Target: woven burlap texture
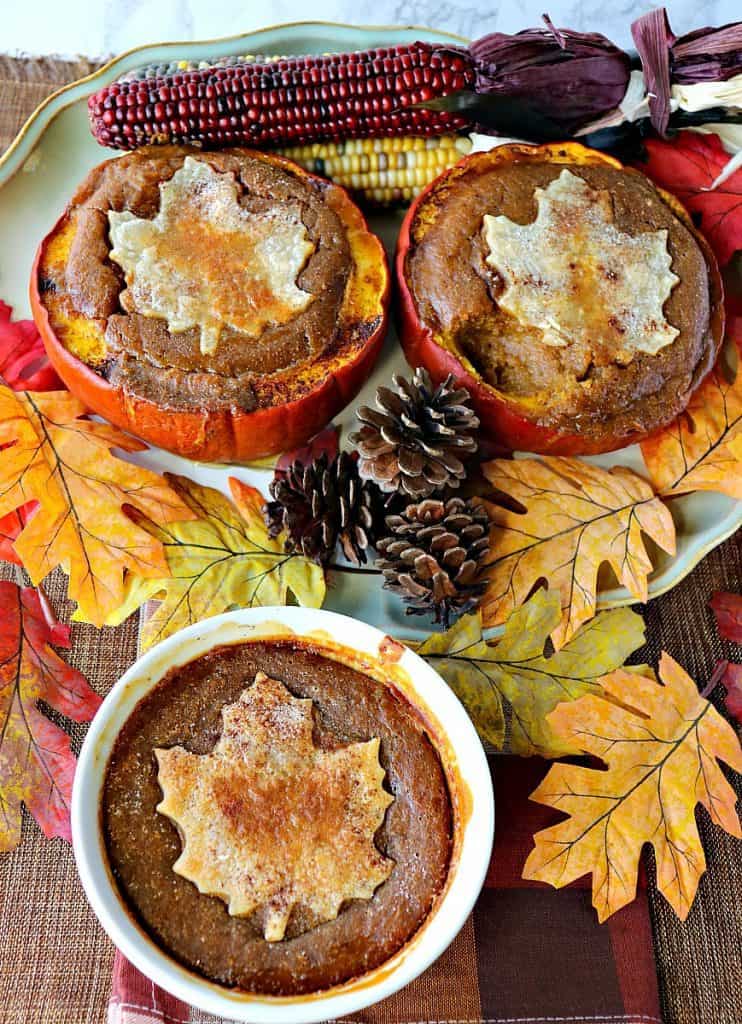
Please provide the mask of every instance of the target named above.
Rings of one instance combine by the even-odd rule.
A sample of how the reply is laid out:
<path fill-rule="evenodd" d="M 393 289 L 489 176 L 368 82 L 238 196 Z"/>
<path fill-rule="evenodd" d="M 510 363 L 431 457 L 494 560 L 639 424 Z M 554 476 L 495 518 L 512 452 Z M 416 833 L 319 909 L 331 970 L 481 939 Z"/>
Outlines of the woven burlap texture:
<path fill-rule="evenodd" d="M 104 1024 L 114 950 L 89 910 L 76 875 L 71 849 L 60 841 L 46 842 L 33 822 L 24 813 L 23 842 L 14 853 L 0 857 L 0 1024 Z M 742 1018 L 742 975 L 739 970 L 739 951 L 742 940 L 742 874 L 739 845 L 719 829 L 711 828 L 704 813 L 698 814 L 710 871 L 701 882 L 698 897 L 686 924 L 679 923 L 665 901 L 649 887 L 660 988 L 665 1024 L 738 1024 Z M 636 659 L 656 665 L 660 650 L 667 649 L 698 681 L 706 682 L 718 656 L 736 656 L 732 646 L 719 641 L 708 606 L 709 595 L 716 589 L 742 591 L 742 540 L 739 533 L 707 557 L 681 585 L 648 605 L 645 612 L 649 642 Z M 33 108 L 56 87 L 93 70 L 88 62 L 69 63 L 47 59 L 23 61 L 0 57 L 0 150 L 4 149 Z M 137 655 L 137 616 L 118 628 L 98 630 L 83 624 L 73 624 L 71 663 L 84 672 L 95 688 L 103 695 Z M 63 618 L 69 615 L 63 575 L 56 573 L 45 584 L 50 599 Z M 72 726 L 73 741 L 78 748 L 85 728 Z M 3 566 L 0 577 L 21 579 L 12 567 Z M 0 297 L 2 293 L 2 262 L 0 258 Z"/>

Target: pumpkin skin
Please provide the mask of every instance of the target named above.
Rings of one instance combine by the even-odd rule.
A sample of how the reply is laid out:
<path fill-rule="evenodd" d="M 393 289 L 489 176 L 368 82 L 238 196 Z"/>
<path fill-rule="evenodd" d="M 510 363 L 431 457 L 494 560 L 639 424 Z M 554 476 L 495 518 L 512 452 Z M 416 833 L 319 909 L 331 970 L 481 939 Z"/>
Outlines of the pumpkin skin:
<path fill-rule="evenodd" d="M 380 240 L 369 230 L 363 215 L 344 189 L 331 184 L 331 203 L 345 228 L 354 265 L 345 296 L 352 314 L 352 328 L 331 352 L 322 354 L 312 361 L 262 378 L 262 390 L 270 392 L 270 401 L 249 412 L 234 409 L 172 410 L 117 388 L 71 351 L 53 327 L 39 284 L 45 265 L 67 246 L 74 229 L 67 209 L 38 247 L 30 281 L 30 299 L 33 316 L 51 363 L 67 387 L 93 412 L 148 443 L 189 458 L 210 462 L 249 462 L 303 445 L 355 397 L 370 373 L 382 347 L 387 328 L 390 280 L 386 257 Z M 292 162 L 276 154 L 252 154 L 307 181 L 320 180 Z M 70 321 L 70 330 L 90 331 L 94 322 L 77 313 Z"/>
<path fill-rule="evenodd" d="M 467 156 L 428 185 L 410 207 L 404 219 L 398 238 L 395 260 L 396 279 L 399 299 L 398 324 L 401 343 L 408 363 L 413 367 L 424 366 L 436 385 L 452 373 L 457 382 L 469 390 L 484 433 L 498 444 L 509 449 L 563 456 L 597 454 L 618 449 L 645 439 L 648 434 L 639 430 L 598 439 L 582 434 L 565 432 L 539 422 L 536 408 L 528 399 L 507 394 L 484 380 L 464 355 L 444 346 L 431 327 L 421 322 L 407 272 L 407 256 L 413 244 L 411 235 L 418 212 L 429 196 L 445 180 L 454 179 L 464 173 L 474 161 L 483 159 L 482 152 Z M 486 154 L 490 166 L 514 162 L 551 163 L 569 165 L 605 164 L 629 174 L 641 175 L 639 171 L 627 168 L 614 158 L 576 143 L 536 145 L 503 144 Z M 711 332 L 714 342 L 713 356 L 703 368 L 693 386 L 698 387 L 713 366 L 724 337 L 724 311 L 722 279 L 715 257 L 707 241 L 695 227 L 685 207 L 671 194 L 656 188 L 662 199 L 694 237 L 704 257 L 708 271 L 711 317 Z"/>

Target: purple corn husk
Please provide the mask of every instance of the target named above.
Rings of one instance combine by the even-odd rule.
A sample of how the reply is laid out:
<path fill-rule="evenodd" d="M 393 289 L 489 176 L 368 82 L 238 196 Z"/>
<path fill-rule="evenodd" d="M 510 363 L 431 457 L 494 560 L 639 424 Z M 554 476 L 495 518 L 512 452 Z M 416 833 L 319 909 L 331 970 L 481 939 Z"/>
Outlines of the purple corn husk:
<path fill-rule="evenodd" d="M 652 124 L 660 135 L 666 134 L 669 121 L 672 84 L 692 84 L 711 81 L 723 81 L 742 73 L 742 23 L 731 23 L 719 28 L 706 27 L 676 38 L 672 31 L 666 10 L 658 8 L 640 17 L 631 26 L 632 36 L 642 63 L 646 89 L 649 96 L 649 105 Z"/>
<path fill-rule="evenodd" d="M 728 24 L 718 28 L 702 28 L 677 38 L 671 47 L 671 79 L 673 83 L 686 84 L 708 81 L 724 81 L 742 73 L 742 22 Z"/>
<path fill-rule="evenodd" d="M 633 22 L 631 26 L 632 37 L 641 61 L 645 85 L 648 95 L 651 121 L 657 132 L 662 136 L 666 135 L 670 113 L 670 47 L 675 38 L 670 27 L 665 8 L 658 8 L 647 13 Z"/>
<path fill-rule="evenodd" d="M 497 95 L 516 101 L 546 117 L 568 136 L 617 107 L 625 95 L 630 75 L 630 57 L 603 35 L 555 28 L 545 15 L 546 28 L 527 29 L 514 35 L 492 33 L 472 43 L 468 48 L 476 67 L 476 93 L 483 95 Z"/>

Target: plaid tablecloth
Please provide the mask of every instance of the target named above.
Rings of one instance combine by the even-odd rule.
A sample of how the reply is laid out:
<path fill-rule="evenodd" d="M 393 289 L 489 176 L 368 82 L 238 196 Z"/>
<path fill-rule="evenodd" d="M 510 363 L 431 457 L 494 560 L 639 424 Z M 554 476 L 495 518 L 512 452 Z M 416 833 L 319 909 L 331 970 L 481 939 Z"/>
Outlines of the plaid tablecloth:
<path fill-rule="evenodd" d="M 742 976 L 739 952 L 742 942 L 742 871 L 739 844 L 699 815 L 709 869 L 687 922 L 682 925 L 653 888 L 604 927 L 596 926 L 584 884 L 559 892 L 528 886 L 518 878 L 530 837 L 548 812 L 525 800 L 542 765 L 499 758 L 496 772 L 498 845 L 488 883 L 473 918 L 437 966 L 398 996 L 357 1018 L 382 1024 L 465 1024 L 478 1021 L 518 1024 L 578 1021 L 583 1024 L 651 1024 L 660 1018 L 666 1024 L 739 1024 L 742 1019 Z M 0 857 L 0 1024 L 76 1024 L 105 1021 L 110 993 L 115 952 L 87 906 L 76 875 L 71 849 L 61 841 L 46 842 L 28 816 L 24 816 L 22 845 L 12 854 Z M 637 659 L 655 663 L 661 648 L 667 649 L 698 680 L 705 681 L 723 651 L 706 604 L 713 589 L 742 591 L 742 547 L 739 534 L 707 557 L 683 583 L 645 608 L 649 642 Z M 55 87 L 91 71 L 88 62 L 18 61 L 0 57 L 0 150 L 6 146 L 32 108 Z M 138 620 L 134 616 L 121 627 L 101 631 L 75 623 L 71 660 L 103 694 L 136 656 Z M 63 576 L 55 573 L 46 589 L 63 617 L 67 609 Z M 172 1022 L 208 1019 L 176 1008 L 166 999 Z M 652 932 L 661 1012 L 656 1011 L 649 928 Z M 136 996 L 139 980 L 121 973 L 119 990 Z M 148 982 L 140 991 L 148 1008 L 153 1002 Z M 79 747 L 84 729 L 73 726 L 74 744 Z M 0 249 L 0 296 L 3 259 L 13 257 Z M 554 991 L 559 991 L 559 1011 L 554 1013 Z M 168 1024 L 164 1011 L 152 1019 Z"/>
<path fill-rule="evenodd" d="M 607 928 L 598 924 L 590 900 L 590 882 L 586 879 L 559 892 L 521 880 L 521 871 L 535 832 L 559 817 L 553 811 L 529 802 L 528 795 L 550 766 L 537 758 L 491 757 L 490 762 L 495 794 L 495 840 L 486 882 L 469 921 L 433 967 L 395 995 L 345 1020 L 370 1024 L 524 1024 L 553 1021 L 566 1024 L 661 1024 L 646 893 L 611 918 Z M 207 1019 L 151 987 L 121 956 L 117 958 L 110 1024 L 188 1024 Z"/>
<path fill-rule="evenodd" d="M 606 926 L 599 925 L 590 904 L 589 878 L 558 892 L 521 878 L 522 866 L 531 847 L 533 833 L 559 818 L 553 811 L 530 802 L 527 797 L 547 771 L 547 761 L 494 755 L 490 760 L 496 798 L 496 836 L 486 883 L 472 914 L 455 941 L 430 969 L 394 996 L 342 1021 L 372 1024 L 604 1024 L 661 1024 L 648 906 L 643 878 L 639 899 L 612 917 Z M 215 1018 L 201 1015 L 156 989 L 118 955 L 109 1024 L 190 1024 Z"/>

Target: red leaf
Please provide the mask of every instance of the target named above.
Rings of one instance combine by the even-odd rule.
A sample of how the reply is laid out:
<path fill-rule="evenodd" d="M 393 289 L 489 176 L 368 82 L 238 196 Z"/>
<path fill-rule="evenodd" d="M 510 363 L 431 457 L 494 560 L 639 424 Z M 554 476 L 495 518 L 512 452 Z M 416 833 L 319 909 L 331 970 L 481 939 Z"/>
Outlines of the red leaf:
<path fill-rule="evenodd" d="M 742 665 L 728 662 L 719 663 L 724 666 L 719 679 L 727 692 L 725 699 L 725 705 L 729 713 L 736 718 L 738 722 L 742 723 Z"/>
<path fill-rule="evenodd" d="M 699 228 L 708 240 L 721 265 L 727 264 L 737 250 L 742 249 L 742 168 L 738 170 L 712 191 L 708 190 L 730 158 L 717 135 L 704 135 L 691 131 L 682 131 L 673 140 L 649 139 L 645 142 L 649 160 L 637 163 L 637 167 L 658 185 L 676 196 L 686 207 L 698 222 Z"/>
<path fill-rule="evenodd" d="M 26 390 L 39 391 L 60 389 L 64 387 L 48 360 L 40 335 L 32 320 L 23 320 L 11 321 L 12 308 L 0 299 L 0 374 L 13 390 Z"/>
<path fill-rule="evenodd" d="M 39 586 L 36 591 L 39 601 L 39 605 L 49 630 L 49 642 L 58 647 L 62 647 L 67 649 L 71 649 L 71 631 L 70 626 L 64 624 L 59 621 L 42 586 Z"/>
<path fill-rule="evenodd" d="M 14 548 L 14 543 L 27 521 L 32 511 L 37 507 L 38 503 L 34 501 L 30 501 L 0 518 L 0 559 L 21 566 L 22 562 Z"/>
<path fill-rule="evenodd" d="M 22 801 L 35 818 L 45 835 L 70 838 L 69 809 L 75 764 L 68 735 L 40 712 L 37 701 L 42 700 L 59 712 L 76 721 L 90 721 L 102 700 L 90 687 L 80 672 L 67 665 L 51 647 L 52 642 L 69 647 L 69 630 L 46 615 L 37 590 L 18 587 L 14 582 L 0 582 L 0 782 L 0 851 L 7 851 L 16 846 L 20 838 L 20 808 Z"/>
<path fill-rule="evenodd" d="M 276 464 L 275 470 L 276 474 L 284 473 L 296 462 L 305 465 L 317 458 L 325 452 L 331 461 L 338 452 L 338 437 L 339 429 L 336 424 L 331 424 L 316 435 L 305 445 L 299 448 L 281 455 Z"/>
<path fill-rule="evenodd" d="M 717 591 L 711 596 L 710 605 L 715 616 L 718 630 L 721 636 L 737 644 L 742 644 L 742 595 L 726 592 Z"/>

